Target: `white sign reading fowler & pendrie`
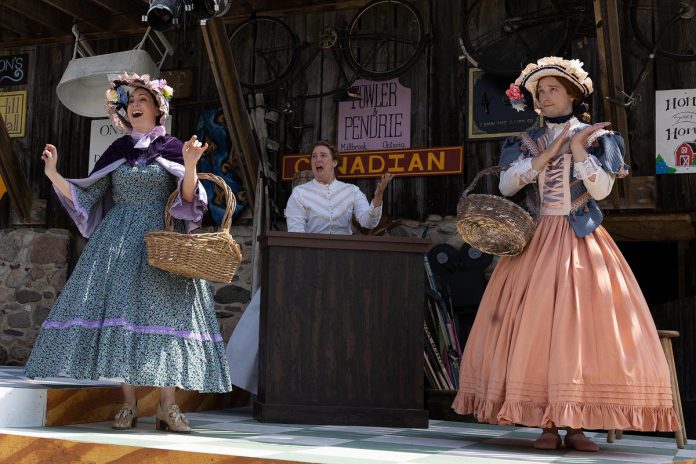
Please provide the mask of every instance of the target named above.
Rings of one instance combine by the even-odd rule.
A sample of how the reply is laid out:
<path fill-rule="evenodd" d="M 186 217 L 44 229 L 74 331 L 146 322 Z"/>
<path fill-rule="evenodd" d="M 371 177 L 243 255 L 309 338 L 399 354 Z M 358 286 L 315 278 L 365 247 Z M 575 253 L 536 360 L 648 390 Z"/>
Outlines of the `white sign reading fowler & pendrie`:
<path fill-rule="evenodd" d="M 357 80 L 353 84 L 359 91 L 361 98 L 350 101 L 341 101 L 338 105 L 337 147 L 340 152 L 347 152 L 411 148 L 411 89 L 402 86 L 397 78 L 389 80 L 381 81 Z"/>

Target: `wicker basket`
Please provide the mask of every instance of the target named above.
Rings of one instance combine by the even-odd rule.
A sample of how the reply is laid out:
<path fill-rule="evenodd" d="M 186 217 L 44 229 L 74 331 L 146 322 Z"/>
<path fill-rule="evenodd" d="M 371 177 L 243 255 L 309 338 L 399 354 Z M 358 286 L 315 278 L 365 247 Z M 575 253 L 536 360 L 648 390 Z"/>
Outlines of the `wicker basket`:
<path fill-rule="evenodd" d="M 501 256 L 507 256 L 516 255 L 522 252 L 533 234 L 536 227 L 535 221 L 524 209 L 511 201 L 498 196 L 482 194 L 475 194 L 469 195 L 481 177 L 492 174 L 498 174 L 509 166 L 495 166 L 481 171 L 462 194 L 457 207 L 457 230 L 464 241 L 474 247 L 486 253 Z"/>
<path fill-rule="evenodd" d="M 186 277 L 211 281 L 230 283 L 242 259 L 240 248 L 229 232 L 236 205 L 235 196 L 227 184 L 220 177 L 202 172 L 198 177 L 212 181 L 224 190 L 226 198 L 226 211 L 219 230 L 213 233 L 188 234 L 174 232 L 174 222 L 169 212 L 170 208 L 178 194 L 178 190 L 172 193 L 168 201 L 165 211 L 165 230 L 147 233 L 145 237 L 149 265 Z"/>

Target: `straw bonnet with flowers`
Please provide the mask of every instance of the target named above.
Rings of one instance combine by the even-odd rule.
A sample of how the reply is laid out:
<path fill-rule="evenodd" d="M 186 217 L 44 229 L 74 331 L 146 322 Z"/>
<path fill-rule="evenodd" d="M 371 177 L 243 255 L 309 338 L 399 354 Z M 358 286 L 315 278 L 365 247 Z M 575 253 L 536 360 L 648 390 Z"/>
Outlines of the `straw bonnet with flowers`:
<path fill-rule="evenodd" d="M 116 139 L 104 152 L 89 175 L 81 179 L 65 179 L 56 172 L 57 148 L 47 143 L 42 158 L 59 200 L 88 241 L 75 268 L 46 319 L 26 367 L 26 375 L 33 378 L 63 375 L 78 379 L 121 378 L 124 403 L 115 417 L 111 427 L 122 430 L 137 426 L 138 407 L 133 389 L 137 386 L 163 387 L 157 414 L 157 428 L 177 432 L 190 432 L 190 428 L 174 401 L 174 388 L 204 392 L 229 392 L 231 386 L 223 339 L 216 319 L 214 299 L 206 279 L 230 280 L 241 259 L 238 246 L 226 230 L 208 234 L 192 234 L 194 229 L 200 228 L 207 205 L 206 191 L 200 181 L 206 174 L 197 174 L 197 163 L 207 146 L 196 144 L 195 135 L 185 142 L 167 133 L 162 124 L 168 116 L 172 90 L 164 80 L 125 72 L 105 88 L 106 108 L 115 125 L 128 133 Z M 179 273 L 170 266 L 184 267 Z"/>
<path fill-rule="evenodd" d="M 532 96 L 535 111 L 541 114 L 541 108 L 536 96 L 537 92 L 537 86 L 540 79 L 547 76 L 553 76 L 565 79 L 579 90 L 583 98 L 589 96 L 593 90 L 593 83 L 587 72 L 583 68 L 583 63 L 576 59 L 568 60 L 558 57 L 546 57 L 538 60 L 537 62 L 528 64 L 523 70 L 518 78 L 510 86 L 506 93 L 510 100 L 516 110 L 521 111 L 526 108 L 526 102 L 520 86 L 524 87 Z"/>
<path fill-rule="evenodd" d="M 105 93 L 105 107 L 115 126 L 123 132 L 131 133 L 132 127 L 125 114 L 129 99 L 129 89 L 143 88 L 149 92 L 153 96 L 160 113 L 157 124 L 162 126 L 170 114 L 170 102 L 173 97 L 173 88 L 167 84 L 166 79 L 151 79 L 148 74 L 139 75 L 135 73 L 130 74 L 126 72 L 111 82 L 109 87 Z"/>
<path fill-rule="evenodd" d="M 505 199 L 491 195 L 467 195 L 470 185 L 459 204 L 457 227 L 465 241 L 502 247 L 517 232 L 531 232 L 511 256 L 501 257 L 487 285 L 461 359 L 459 388 L 452 406 L 458 414 L 472 414 L 481 422 L 544 428 L 533 444 L 538 449 L 555 450 L 564 444 L 567 449 L 589 452 L 599 450 L 598 444 L 584 435 L 582 429 L 611 429 L 649 431 L 675 431 L 681 428 L 673 406 L 670 374 L 646 301 L 636 280 L 615 242 L 601 225 L 603 217 L 597 202 L 611 194 L 615 179 L 627 174 L 622 136 L 605 128 L 609 123 L 585 124 L 578 119 L 576 109 L 592 91 L 592 82 L 580 61 L 548 56 L 526 66 L 507 94 L 513 105 L 526 104 L 522 90 L 530 92 L 534 107 L 545 116 L 544 126 L 507 139 L 502 146 L 500 165 L 477 174 L 500 173 L 499 190 L 507 198 L 518 194 L 522 209 Z M 563 440 L 557 430 L 561 428 L 568 430 Z M 520 220 L 529 212 L 527 224 Z M 524 229 L 531 221 L 532 229 Z"/>

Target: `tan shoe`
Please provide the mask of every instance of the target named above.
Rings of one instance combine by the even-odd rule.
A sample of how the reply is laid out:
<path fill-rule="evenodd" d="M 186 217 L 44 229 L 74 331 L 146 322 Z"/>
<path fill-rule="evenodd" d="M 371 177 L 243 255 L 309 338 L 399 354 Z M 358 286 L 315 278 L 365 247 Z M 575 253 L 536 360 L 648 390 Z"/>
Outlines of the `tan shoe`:
<path fill-rule="evenodd" d="M 186 418 L 179 408 L 176 404 L 170 406 L 166 414 L 162 408 L 162 404 L 158 403 L 158 409 L 156 419 L 156 429 L 162 431 L 169 431 L 179 433 L 190 433 L 191 429 Z"/>
<path fill-rule="evenodd" d="M 134 405 L 125 402 L 116 414 L 112 423 L 112 428 L 118 430 L 127 430 L 137 426 L 137 420 L 138 412 L 137 403 Z"/>
<path fill-rule="evenodd" d="M 564 442 L 566 448 L 573 450 L 581 451 L 586 452 L 595 452 L 599 451 L 598 445 L 589 438 L 585 436 L 581 431 L 576 433 L 570 433 L 566 434 Z"/>

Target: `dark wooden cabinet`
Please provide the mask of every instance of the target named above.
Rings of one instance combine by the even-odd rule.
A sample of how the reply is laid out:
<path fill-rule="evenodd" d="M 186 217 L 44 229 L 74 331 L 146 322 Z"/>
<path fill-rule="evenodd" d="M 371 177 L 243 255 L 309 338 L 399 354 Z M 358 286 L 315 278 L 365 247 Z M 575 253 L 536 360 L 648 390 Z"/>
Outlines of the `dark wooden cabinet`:
<path fill-rule="evenodd" d="M 423 255 L 429 247 L 429 241 L 409 238 L 355 236 L 339 236 L 270 232 L 261 238 L 262 276 L 258 397 L 254 405 L 254 418 L 264 422 L 413 427 L 427 427 L 428 414 L 424 407 L 423 364 L 423 294 L 424 286 Z"/>

